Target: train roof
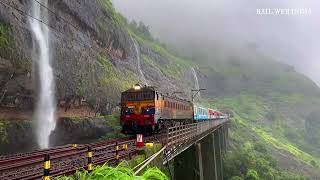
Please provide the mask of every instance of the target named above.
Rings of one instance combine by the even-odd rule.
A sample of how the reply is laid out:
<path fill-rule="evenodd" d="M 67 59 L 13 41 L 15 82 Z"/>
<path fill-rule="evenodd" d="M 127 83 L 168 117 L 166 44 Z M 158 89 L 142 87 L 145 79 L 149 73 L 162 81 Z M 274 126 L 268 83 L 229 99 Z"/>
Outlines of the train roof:
<path fill-rule="evenodd" d="M 155 92 L 160 95 L 166 98 L 168 98 L 178 101 L 182 101 L 191 103 L 191 101 L 189 100 L 180 98 L 176 96 L 170 96 L 169 93 L 163 93 L 157 90 L 156 89 L 155 87 L 151 86 L 139 86 L 141 87 L 140 89 L 136 89 L 133 87 L 121 93 L 126 93 L 143 92 Z"/>
<path fill-rule="evenodd" d="M 154 87 L 150 86 L 142 86 L 140 90 L 139 88 L 138 90 L 134 88 L 133 87 L 123 92 L 134 92 L 149 91 L 155 91 Z"/>

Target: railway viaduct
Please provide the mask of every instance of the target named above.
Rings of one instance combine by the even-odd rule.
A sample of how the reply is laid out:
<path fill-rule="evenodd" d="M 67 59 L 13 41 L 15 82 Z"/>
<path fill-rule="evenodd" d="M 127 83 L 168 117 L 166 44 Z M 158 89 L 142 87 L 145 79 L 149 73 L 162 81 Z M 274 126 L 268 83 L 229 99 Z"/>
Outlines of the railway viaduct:
<path fill-rule="evenodd" d="M 196 142 L 194 144 L 174 158 L 174 171 L 175 179 L 182 179 L 186 180 L 190 179 L 209 180 L 218 180 L 223 179 L 222 156 L 226 152 L 228 135 L 228 125 L 225 125 L 203 138 L 203 139 Z"/>
<path fill-rule="evenodd" d="M 147 159 L 135 173 L 139 173 L 146 165 L 152 161 L 153 157 L 163 154 L 163 165 L 170 164 L 173 168 L 169 168 L 173 179 L 180 180 L 218 180 L 223 179 L 222 157 L 226 150 L 227 146 L 229 119 L 219 119 L 172 127 L 165 133 L 144 138 L 146 142 L 157 142 L 163 144 L 163 148 L 158 152 Z M 136 138 L 126 138 L 89 144 L 75 145 L 67 145 L 28 153 L 20 154 L 4 157 L 0 157 L 0 179 L 42 179 L 45 171 L 47 176 L 56 176 L 64 174 L 72 174 L 78 169 L 89 169 L 96 165 L 103 164 L 107 161 L 109 165 L 116 165 L 121 159 L 130 159 L 136 152 Z M 50 164 L 50 170 L 44 171 L 44 160 Z"/>
<path fill-rule="evenodd" d="M 210 123 L 198 124 L 196 128 L 192 127 L 181 128 L 178 130 L 176 130 L 180 128 L 175 128 L 169 129 L 169 140 L 174 139 L 176 140 L 170 141 L 176 145 L 172 146 L 170 142 L 168 147 L 169 151 L 166 152 L 169 157 L 169 160 L 165 160 L 164 163 L 171 162 L 169 163 L 173 164 L 174 174 L 173 172 L 174 179 L 180 180 L 218 180 L 223 179 L 223 173 L 222 160 L 223 156 L 226 151 L 228 142 L 227 143 L 228 137 L 229 120 L 222 120 L 218 121 L 214 121 Z M 183 136 L 192 136 L 193 132 L 196 132 L 197 136 L 196 134 L 193 138 L 188 138 L 188 141 L 183 141 Z M 185 133 L 175 133 L 178 131 L 182 132 L 185 131 Z"/>

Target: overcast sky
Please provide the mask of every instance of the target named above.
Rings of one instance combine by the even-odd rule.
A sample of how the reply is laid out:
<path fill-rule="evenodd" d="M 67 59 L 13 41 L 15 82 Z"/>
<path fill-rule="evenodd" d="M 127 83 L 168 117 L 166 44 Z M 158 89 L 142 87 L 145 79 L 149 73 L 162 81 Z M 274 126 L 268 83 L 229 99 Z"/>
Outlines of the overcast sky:
<path fill-rule="evenodd" d="M 259 46 L 260 50 L 276 59 L 295 66 L 297 70 L 307 75 L 320 85 L 320 2 L 317 0 L 113 0 L 116 9 L 130 20 L 140 20 L 150 26 L 152 34 L 162 40 L 167 42 L 184 39 L 188 41 L 212 43 L 223 43 L 227 45 L 255 43 Z M 269 9 L 267 8 L 288 9 L 308 9 L 304 14 L 294 13 L 290 11 L 289 15 L 285 14 L 281 15 L 261 15 L 257 14 L 257 9 Z"/>

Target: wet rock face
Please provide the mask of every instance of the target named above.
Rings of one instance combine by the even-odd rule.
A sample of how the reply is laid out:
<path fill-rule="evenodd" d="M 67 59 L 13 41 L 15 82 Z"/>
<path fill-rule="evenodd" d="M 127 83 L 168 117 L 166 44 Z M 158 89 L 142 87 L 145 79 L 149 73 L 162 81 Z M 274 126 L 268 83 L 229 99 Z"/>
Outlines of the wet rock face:
<path fill-rule="evenodd" d="M 49 8 L 56 13 L 49 13 L 50 36 L 52 61 L 56 82 L 56 99 L 58 104 L 63 101 L 68 102 L 73 99 L 85 99 L 91 108 L 102 114 L 106 114 L 118 104 L 120 100 L 120 92 L 129 87 L 128 84 L 134 84 L 141 81 L 140 74 L 136 64 L 141 64 L 141 69 L 149 85 L 156 86 L 161 92 L 170 92 L 177 91 L 182 82 L 189 81 L 190 78 L 183 77 L 176 79 L 168 77 L 159 67 L 164 66 L 170 66 L 170 60 L 165 56 L 155 51 L 150 47 L 142 42 L 138 42 L 138 54 L 134 44 L 134 40 L 124 27 L 117 20 L 117 18 L 113 11 L 103 6 L 100 0 L 80 1 L 61 0 L 59 1 L 49 1 Z M 0 26 L 4 26 L 9 28 L 7 37 L 10 41 L 10 47 L 12 50 L 9 55 L 0 50 L 0 107 L 9 108 L 15 108 L 17 113 L 22 110 L 32 112 L 36 102 L 37 88 L 37 69 L 36 62 L 32 62 L 32 50 L 34 45 L 30 30 L 28 18 L 22 15 L 12 8 L 4 6 L 0 6 Z M 30 1 L 12 0 L 9 4 L 25 12 L 29 11 L 31 5 Z M 151 58 L 154 65 L 151 65 L 143 61 L 144 54 Z M 140 62 L 137 62 L 137 56 L 140 56 Z M 188 80 L 180 80 L 184 78 Z"/>
<path fill-rule="evenodd" d="M 111 127 L 107 127 L 106 120 L 102 118 L 88 119 L 74 120 L 66 118 L 58 122 L 57 127 L 52 133 L 51 136 L 51 141 L 54 146 L 58 145 L 62 145 L 68 143 L 85 143 L 92 142 L 93 139 L 97 139 L 104 135 L 112 132 L 112 128 Z"/>
<path fill-rule="evenodd" d="M 78 143 L 80 144 L 93 142 L 100 138 L 100 137 L 113 132 L 112 128 L 107 126 L 105 119 L 101 118 L 91 118 L 75 120 L 65 118 L 58 121 L 56 128 L 52 133 L 50 138 L 51 146 L 55 146 L 67 144 Z M 32 121 L 26 121 L 21 120 L 19 121 L 0 121 L 0 155 L 12 154 L 17 153 L 23 152 L 27 152 L 38 149 L 36 139 L 36 135 L 34 129 L 34 125 Z"/>
<path fill-rule="evenodd" d="M 61 1 L 49 1 L 49 8 L 57 14 L 49 13 L 49 19 L 51 44 L 52 62 L 55 71 L 57 92 L 57 99 L 62 100 L 79 96 L 86 96 L 94 105 L 99 97 L 104 97 L 99 92 L 98 86 L 102 76 L 101 71 L 101 66 L 97 58 L 97 54 L 108 56 L 112 59 L 117 60 L 128 61 L 131 53 L 130 39 L 126 33 L 115 23 L 111 14 L 104 9 L 98 0 L 88 1 L 73 1 L 63 0 Z M 0 45 L 0 106 L 21 108 L 32 110 L 35 100 L 33 96 L 36 92 L 37 84 L 31 82 L 36 82 L 37 72 L 36 65 L 32 70 L 32 49 L 33 45 L 28 18 L 10 7 L 2 5 L 0 8 L 0 25 L 9 28 L 6 35 L 10 43 L 10 52 L 3 52 Z M 31 1 L 24 1 L 14 0 L 7 3 L 25 12 L 29 12 Z M 84 83 L 89 87 L 83 90 Z M 111 102 L 113 97 L 109 97 Z"/>

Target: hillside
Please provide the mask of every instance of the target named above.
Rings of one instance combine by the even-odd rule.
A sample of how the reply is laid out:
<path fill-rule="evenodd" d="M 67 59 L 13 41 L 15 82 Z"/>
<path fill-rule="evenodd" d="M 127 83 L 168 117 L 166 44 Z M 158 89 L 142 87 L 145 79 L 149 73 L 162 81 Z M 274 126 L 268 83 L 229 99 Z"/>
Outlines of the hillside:
<path fill-rule="evenodd" d="M 232 123 L 231 134 L 230 151 L 226 158 L 226 168 L 228 172 L 226 176 L 228 179 L 234 176 L 245 177 L 250 170 L 256 171 L 260 179 L 276 179 L 280 177 L 287 179 L 294 179 L 299 178 L 291 175 L 278 173 L 277 168 L 289 170 L 313 179 L 319 179 L 319 140 L 320 136 L 313 130 L 318 126 L 318 112 L 320 108 L 319 89 L 317 85 L 305 76 L 295 71 L 293 67 L 280 63 L 252 48 L 245 46 L 240 47 L 236 50 L 223 47 L 219 47 L 211 52 L 208 51 L 204 53 L 203 49 L 183 48 L 183 55 L 192 58 L 193 62 L 197 62 L 198 69 L 201 69 L 200 87 L 204 87 L 208 90 L 203 93 L 202 100 L 204 103 L 222 110 L 232 110 L 234 114 L 234 120 Z M 266 164 L 258 161 L 263 158 L 262 162 L 269 162 Z M 174 49 L 181 55 L 181 51 Z M 278 165 L 272 165 L 273 161 Z M 272 177 L 268 176 L 273 173 Z"/>
<path fill-rule="evenodd" d="M 189 62 L 185 61 L 174 56 L 157 44 L 143 39 L 135 34 L 127 27 L 124 19 L 115 12 L 109 1 L 103 0 L 99 1 L 60 1 L 49 5 L 56 15 L 51 14 L 49 21 L 51 29 L 53 64 L 55 71 L 58 102 L 69 102 L 82 97 L 94 108 L 110 111 L 110 104 L 112 107 L 119 102 L 120 92 L 129 87 L 135 82 L 146 83 L 160 88 L 164 91 L 174 91 L 178 86 L 176 82 L 188 75 Z M 31 36 L 27 17 L 11 7 L 2 5 L 0 17 L 1 27 L 1 76 L 1 107 L 7 107 L 25 110 L 32 109 L 34 102 L 33 94 L 31 53 L 32 45 Z M 10 1 L 10 5 L 16 7 L 26 13 L 30 5 L 26 2 Z M 88 6 L 84 14 L 82 10 Z M 179 76 L 174 76 L 177 72 Z"/>
<path fill-rule="evenodd" d="M 314 126 L 318 121 L 314 112 L 319 111 L 320 107 L 320 90 L 312 81 L 297 72 L 290 66 L 280 63 L 252 48 L 246 46 L 236 49 L 228 50 L 226 46 L 207 51 L 195 48 L 172 52 L 165 48 L 148 36 L 145 36 L 131 26 L 129 22 L 114 10 L 109 0 L 79 1 L 62 0 L 54 2 L 50 1 L 49 7 L 56 14 L 51 14 L 48 22 L 51 30 L 53 65 L 55 70 L 56 84 L 56 97 L 61 110 L 82 99 L 92 111 L 104 114 L 110 114 L 116 111 L 120 98 L 120 92 L 138 82 L 154 86 L 164 92 L 184 91 L 185 97 L 190 96 L 190 90 L 194 88 L 195 80 L 190 68 L 194 68 L 201 87 L 208 89 L 202 93 L 202 97 L 199 101 L 221 109 L 229 109 L 234 112 L 234 119 L 231 130 L 230 156 L 234 155 L 238 149 L 242 147 L 246 151 L 260 142 L 268 154 L 278 161 L 279 169 L 286 169 L 292 172 L 297 172 L 315 179 L 320 177 L 319 171 L 320 161 L 319 151 L 320 139 Z M 33 75 L 32 64 L 32 40 L 27 16 L 11 7 L 12 6 L 24 12 L 28 11 L 30 4 L 26 1 L 6 1 L 11 6 L 0 4 L 0 120 L 17 119 L 32 119 L 32 113 L 35 102 L 36 87 L 32 82 Z M 242 176 L 251 170 L 257 170 L 263 166 L 252 163 L 238 174 L 231 172 L 225 177 Z M 89 116 L 89 114 L 80 114 L 75 111 L 71 114 L 75 117 L 84 116 Z M 251 156 L 246 160 L 250 162 L 257 157 Z M 235 164 L 235 169 L 242 164 Z"/>

